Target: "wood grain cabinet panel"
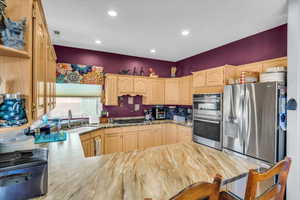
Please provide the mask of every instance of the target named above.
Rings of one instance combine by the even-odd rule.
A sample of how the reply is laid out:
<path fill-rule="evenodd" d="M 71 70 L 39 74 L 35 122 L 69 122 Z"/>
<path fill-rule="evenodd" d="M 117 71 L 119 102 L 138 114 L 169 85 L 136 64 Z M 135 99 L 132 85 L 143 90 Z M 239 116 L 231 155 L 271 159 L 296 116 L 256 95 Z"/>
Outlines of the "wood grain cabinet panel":
<path fill-rule="evenodd" d="M 123 135 L 123 152 L 127 152 L 132 151 L 138 149 L 138 132 L 128 132 Z"/>
<path fill-rule="evenodd" d="M 145 95 L 146 94 L 147 84 L 146 79 L 144 78 L 134 78 L 134 93 L 141 95 Z"/>
<path fill-rule="evenodd" d="M 199 72 L 194 72 L 193 75 L 193 88 L 204 87 L 206 84 L 206 72 L 204 71 L 197 71 Z"/>
<path fill-rule="evenodd" d="M 95 148 L 93 139 L 92 139 L 90 134 L 85 134 L 81 136 L 80 135 L 81 143 L 84 153 L 85 157 L 90 157 L 95 155 Z"/>
<path fill-rule="evenodd" d="M 105 135 L 105 154 L 115 153 L 118 152 L 122 152 L 123 150 L 123 144 L 122 135 L 120 134 L 114 134 L 110 135 Z"/>
<path fill-rule="evenodd" d="M 166 144 L 173 144 L 177 143 L 177 125 L 173 124 L 166 124 L 165 126 L 163 138 L 163 143 Z"/>
<path fill-rule="evenodd" d="M 119 76 L 118 79 L 118 95 L 120 95 L 120 96 L 134 93 L 134 78 L 132 77 L 126 76 L 122 77 L 124 76 Z"/>
<path fill-rule="evenodd" d="M 141 131 L 138 136 L 138 149 L 140 150 L 155 146 L 155 140 L 152 133 L 153 133 L 151 129 L 148 129 Z"/>
<path fill-rule="evenodd" d="M 33 115 L 33 119 L 37 120 L 46 113 L 46 94 L 45 96 L 46 90 L 46 77 L 47 55 L 47 45 L 48 47 L 46 31 L 38 4 L 39 3 L 35 2 L 36 16 L 34 19 L 33 25 L 34 29 L 33 28 L 34 34 L 33 32 L 34 37 L 33 44 L 33 96 L 33 107 L 32 111 Z"/>
<path fill-rule="evenodd" d="M 187 76 L 187 77 L 180 78 L 179 89 L 180 92 L 179 99 L 180 102 L 178 103 L 181 105 L 192 105 L 192 100 L 191 102 L 192 96 L 192 91 L 191 93 L 192 88 L 191 81 L 191 76 Z"/>
<path fill-rule="evenodd" d="M 151 95 L 152 93 L 151 104 L 154 105 L 161 105 L 165 103 L 165 80 L 163 79 L 152 79 L 151 82 Z"/>
<path fill-rule="evenodd" d="M 172 78 L 170 79 L 166 79 L 165 84 L 165 104 L 170 105 L 178 105 L 179 103 L 179 79 L 177 78 Z"/>
<path fill-rule="evenodd" d="M 177 126 L 177 142 L 185 142 L 192 141 L 192 128 L 188 127 L 180 126 L 181 125 Z"/>
<path fill-rule="evenodd" d="M 264 65 L 260 62 L 258 63 L 252 63 L 244 65 L 242 65 L 238 67 L 237 66 L 237 71 L 236 75 L 238 79 L 239 78 L 242 71 L 243 72 L 260 72 L 258 73 L 262 72 L 262 65 Z"/>
<path fill-rule="evenodd" d="M 286 57 L 283 58 L 275 59 L 274 59 L 263 62 L 262 69 L 263 73 L 264 71 L 265 73 L 268 68 L 282 66 L 287 67 L 288 65 L 288 61 Z"/>
<path fill-rule="evenodd" d="M 107 75 L 105 79 L 105 105 L 112 106 L 117 106 L 118 104 L 118 91 L 117 93 L 118 87 L 118 80 L 117 76 L 111 75 Z"/>
<path fill-rule="evenodd" d="M 224 68 L 222 67 L 218 68 L 211 69 L 206 71 L 206 86 L 220 86 L 224 85 Z"/>

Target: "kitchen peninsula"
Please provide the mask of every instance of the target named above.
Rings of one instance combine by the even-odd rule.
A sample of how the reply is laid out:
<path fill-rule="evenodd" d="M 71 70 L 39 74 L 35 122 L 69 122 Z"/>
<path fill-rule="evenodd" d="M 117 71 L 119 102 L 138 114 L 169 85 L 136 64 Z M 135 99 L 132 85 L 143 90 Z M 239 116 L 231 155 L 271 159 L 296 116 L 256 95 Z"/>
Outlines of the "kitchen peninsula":
<path fill-rule="evenodd" d="M 48 147 L 49 151 L 49 186 L 47 195 L 36 199 L 101 199 L 122 200 L 152 198 L 153 200 L 160 199 L 168 199 L 190 184 L 201 181 L 211 181 L 214 176 L 218 173 L 222 175 L 225 182 L 233 178 L 241 175 L 247 173 L 249 169 L 258 168 L 258 166 L 241 158 L 200 145 L 191 142 L 187 142 L 156 147 L 124 153 L 116 153 L 108 155 L 86 158 L 83 151 L 80 140 L 80 135 L 94 130 L 96 128 L 79 128 L 69 132 L 68 139 L 66 142 L 56 143 L 50 143 Z"/>

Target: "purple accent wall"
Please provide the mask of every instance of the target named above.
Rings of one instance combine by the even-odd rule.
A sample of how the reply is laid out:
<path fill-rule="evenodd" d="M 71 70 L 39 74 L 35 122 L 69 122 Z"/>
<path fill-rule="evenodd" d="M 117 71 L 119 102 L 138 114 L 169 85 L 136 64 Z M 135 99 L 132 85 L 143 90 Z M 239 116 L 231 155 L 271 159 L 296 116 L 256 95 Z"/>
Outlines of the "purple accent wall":
<path fill-rule="evenodd" d="M 188 75 L 192 72 L 210 68 L 220 66 L 227 64 L 234 65 L 238 65 L 270 59 L 275 58 L 287 56 L 287 24 L 280 26 L 248 37 L 225 45 L 208 51 L 177 62 L 178 72 L 179 75 L 182 76 Z"/>
<path fill-rule="evenodd" d="M 176 63 L 172 62 L 158 60 L 145 58 L 136 57 L 117 54 L 98 51 L 89 50 L 59 46 L 54 46 L 58 59 L 57 61 L 60 63 L 81 64 L 86 65 L 93 65 L 100 66 L 104 67 L 104 71 L 107 73 L 118 73 L 122 70 L 130 69 L 132 74 L 134 67 L 137 71 L 139 73 L 142 67 L 146 75 L 149 75 L 148 68 L 153 68 L 156 73 L 161 77 L 170 77 L 171 66 L 175 66 Z"/>
<path fill-rule="evenodd" d="M 144 110 L 147 109 L 149 109 L 153 106 L 146 105 L 142 105 L 142 96 L 136 96 L 132 98 L 134 98 L 134 104 L 130 105 L 129 103 L 128 105 L 128 97 L 130 96 L 123 96 L 122 99 L 124 100 L 119 100 L 120 103 L 121 101 L 123 105 L 119 106 L 104 106 L 104 109 L 108 111 L 109 113 L 109 117 L 126 117 L 143 116 L 144 114 Z M 134 105 L 135 104 L 140 104 L 140 110 L 136 112 L 134 112 Z"/>
<path fill-rule="evenodd" d="M 170 62 L 144 58 L 123 55 L 96 51 L 59 46 L 55 46 L 56 53 L 58 58 L 58 62 L 67 63 L 91 65 L 95 65 L 104 67 L 104 71 L 108 73 L 118 73 L 122 69 L 129 69 L 133 70 L 134 66 L 138 71 L 143 67 L 146 76 L 148 74 L 148 70 L 151 66 L 160 77 L 170 77 L 170 68 L 173 66 L 177 66 L 178 70 L 177 75 L 182 76 L 189 75 L 191 72 L 214 67 L 225 65 L 225 64 L 238 65 L 286 56 L 287 56 L 287 25 L 283 25 L 254 35 L 225 45 L 208 51 L 174 63 L 175 62 Z M 141 110 L 137 112 L 133 112 L 134 105 L 127 105 L 128 97 L 124 97 L 123 103 L 123 107 L 109 106 L 103 107 L 110 113 L 110 117 L 124 117 L 139 116 L 143 115 L 143 110 L 152 107 L 141 105 Z M 142 104 L 142 97 L 138 96 L 134 98 L 134 103 Z"/>
<path fill-rule="evenodd" d="M 145 75 L 149 74 L 148 70 L 151 66 L 160 77 L 170 77 L 170 71 L 172 66 L 176 66 L 176 63 L 172 62 L 158 60 L 152 59 L 129 56 L 117 54 L 89 50 L 59 46 L 54 46 L 58 59 L 57 61 L 60 63 L 81 64 L 86 65 L 93 65 L 100 66 L 104 67 L 104 72 L 109 73 L 113 73 L 117 74 L 121 70 L 126 69 L 130 69 L 132 74 L 134 66 L 139 74 L 141 68 L 143 68 Z M 110 117 L 123 117 L 144 116 L 144 109 L 148 109 L 152 107 L 150 106 L 142 105 L 142 97 L 138 96 L 134 97 L 134 103 L 141 104 L 140 111 L 134 112 L 134 105 L 128 105 L 128 96 L 125 96 L 123 100 L 123 104 L 121 107 L 113 106 L 104 106 L 104 109 L 110 113 Z"/>

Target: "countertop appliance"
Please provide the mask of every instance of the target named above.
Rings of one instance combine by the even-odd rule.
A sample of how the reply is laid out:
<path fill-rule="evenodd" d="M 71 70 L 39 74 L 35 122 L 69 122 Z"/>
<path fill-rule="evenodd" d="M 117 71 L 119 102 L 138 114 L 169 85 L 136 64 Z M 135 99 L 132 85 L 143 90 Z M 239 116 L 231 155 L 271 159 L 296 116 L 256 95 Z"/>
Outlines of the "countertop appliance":
<path fill-rule="evenodd" d="M 162 120 L 166 119 L 166 116 L 167 108 L 162 106 L 155 106 L 157 107 L 153 107 L 152 110 L 152 115 L 155 120 Z"/>
<path fill-rule="evenodd" d="M 223 146 L 225 150 L 231 151 L 269 163 L 275 163 L 284 158 L 285 154 L 286 130 L 286 88 L 284 84 L 275 82 L 271 82 L 267 83 L 247 84 L 225 86 L 224 90 L 223 109 Z"/>
<path fill-rule="evenodd" d="M 221 150 L 222 148 L 222 94 L 197 94 L 193 96 L 193 141 L 197 143 L 202 144 Z"/>
<path fill-rule="evenodd" d="M 43 195 L 47 193 L 48 183 L 48 167 L 47 163 L 48 155 L 48 149 L 32 149 L 34 150 L 19 151 L 8 153 L 0 153 L 0 199 L 11 200 L 20 200 L 32 198 L 37 197 Z"/>

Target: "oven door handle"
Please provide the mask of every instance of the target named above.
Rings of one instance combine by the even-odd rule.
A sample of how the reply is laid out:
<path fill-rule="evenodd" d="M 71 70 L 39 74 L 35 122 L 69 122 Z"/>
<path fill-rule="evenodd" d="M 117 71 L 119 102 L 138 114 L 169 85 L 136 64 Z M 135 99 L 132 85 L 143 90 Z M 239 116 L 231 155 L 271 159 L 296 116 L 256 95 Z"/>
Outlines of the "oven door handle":
<path fill-rule="evenodd" d="M 29 181 L 32 177 L 32 174 L 30 173 L 21 173 L 19 174 L 13 174 L 5 176 L 1 176 L 0 179 L 0 187 L 4 187 L 12 185 L 19 184 Z"/>
<path fill-rule="evenodd" d="M 196 119 L 194 120 L 204 122 L 216 124 L 220 124 L 220 121 L 215 121 L 203 119 Z"/>

